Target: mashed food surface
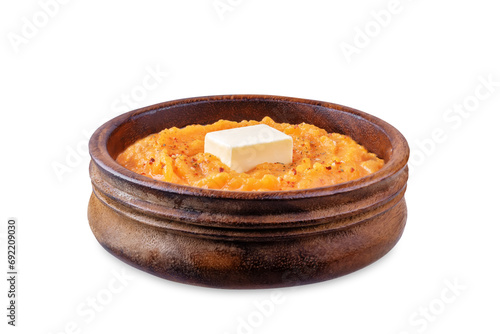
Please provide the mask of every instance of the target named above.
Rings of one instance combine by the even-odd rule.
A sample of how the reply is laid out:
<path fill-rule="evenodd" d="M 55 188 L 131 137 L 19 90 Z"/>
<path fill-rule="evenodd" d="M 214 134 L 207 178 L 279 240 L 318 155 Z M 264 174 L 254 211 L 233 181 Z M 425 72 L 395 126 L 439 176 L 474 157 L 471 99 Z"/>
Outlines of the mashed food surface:
<path fill-rule="evenodd" d="M 377 171 L 384 165 L 384 161 L 368 151 L 349 137 L 338 133 L 330 133 L 313 125 L 304 123 L 296 125 L 285 123 L 276 123 L 268 116 L 261 121 L 247 121 L 237 122 L 221 120 L 209 125 L 191 125 L 180 129 L 175 127 L 167 129 L 139 140 L 123 151 L 117 158 L 118 163 L 132 171 L 158 180 L 204 188 L 243 191 L 268 191 L 312 188 L 341 183 L 359 178 Z M 224 164 L 215 156 L 204 152 L 204 136 L 209 132 L 258 124 L 266 124 L 292 137 L 293 141 L 293 160 L 291 164 L 271 163 L 263 163 L 245 173 L 237 173 Z"/>

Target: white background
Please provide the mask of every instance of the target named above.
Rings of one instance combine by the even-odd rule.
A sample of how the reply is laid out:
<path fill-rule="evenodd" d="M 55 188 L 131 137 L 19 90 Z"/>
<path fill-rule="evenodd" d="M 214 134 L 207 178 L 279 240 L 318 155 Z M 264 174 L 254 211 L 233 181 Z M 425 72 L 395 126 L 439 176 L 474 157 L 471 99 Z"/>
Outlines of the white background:
<path fill-rule="evenodd" d="M 0 7 L 1 47 L 1 208 L 1 267 L 6 270 L 6 218 L 15 216 L 19 222 L 18 328 L 6 326 L 7 284 L 1 279 L 1 332 L 18 333 L 326 333 L 499 333 L 499 235 L 498 196 L 500 78 L 499 9 L 492 0 L 458 1 L 401 0 L 395 11 L 389 1 L 300 1 L 220 0 L 221 12 L 216 11 L 213 1 L 74 1 L 49 7 L 52 16 L 45 15 L 39 1 L 3 1 Z M 332 281 L 307 286 L 276 290 L 232 291 L 196 287 L 165 281 L 124 265 L 101 248 L 89 229 L 86 214 L 91 188 L 88 172 L 87 136 L 103 122 L 129 109 L 178 98 L 231 93 L 273 94 L 336 102 L 371 113 L 393 124 L 408 138 L 412 151 L 412 172 L 406 197 L 409 213 L 406 231 L 397 246 L 383 259 L 360 271 Z M 162 71 L 154 88 L 140 88 L 149 71 Z M 272 293 L 280 293 L 278 301 L 264 314 L 254 303 L 269 305 Z M 379 14 L 383 27 L 374 17 L 388 8 L 394 10 L 390 17 Z M 357 52 L 346 56 L 342 50 L 348 43 Z M 122 284 L 113 277 L 122 271 L 126 277 Z M 91 300 L 96 299 L 98 312 L 91 308 Z"/>

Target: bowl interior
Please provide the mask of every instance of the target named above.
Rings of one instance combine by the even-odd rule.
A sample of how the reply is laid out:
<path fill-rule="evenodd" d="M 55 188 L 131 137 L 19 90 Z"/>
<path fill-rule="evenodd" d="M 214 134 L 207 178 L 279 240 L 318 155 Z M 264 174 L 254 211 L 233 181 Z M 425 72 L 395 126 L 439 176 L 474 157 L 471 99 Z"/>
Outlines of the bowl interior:
<path fill-rule="evenodd" d="M 222 119 L 234 121 L 251 120 L 260 120 L 266 116 L 271 117 L 274 121 L 295 124 L 305 122 L 319 127 L 331 132 L 336 132 L 350 136 L 369 150 L 386 161 L 390 160 L 393 153 L 393 144 L 386 130 L 381 126 L 390 125 L 375 117 L 350 108 L 335 104 L 289 98 L 244 96 L 223 96 L 219 97 L 198 98 L 174 101 L 145 108 L 118 117 L 111 121 L 115 124 L 115 128 L 111 132 L 107 140 L 107 149 L 110 155 L 114 160 L 127 147 L 139 139 L 173 126 L 180 128 L 193 124 L 209 124 Z"/>

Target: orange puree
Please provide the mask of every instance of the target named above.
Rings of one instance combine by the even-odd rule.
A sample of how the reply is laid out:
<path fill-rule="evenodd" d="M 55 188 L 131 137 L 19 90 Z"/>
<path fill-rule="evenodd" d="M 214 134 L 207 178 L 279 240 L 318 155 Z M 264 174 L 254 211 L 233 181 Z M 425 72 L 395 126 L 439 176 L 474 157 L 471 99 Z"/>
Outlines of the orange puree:
<path fill-rule="evenodd" d="M 221 120 L 209 125 L 191 125 L 180 129 L 175 127 L 167 129 L 139 140 L 123 151 L 117 158 L 118 163 L 135 172 L 158 180 L 204 188 L 245 191 L 265 191 L 303 189 L 336 184 L 356 179 L 372 173 L 382 168 L 385 162 L 347 136 L 336 133 L 330 133 L 313 125 L 304 123 L 296 125 L 275 122 L 268 116 L 261 121 L 247 121 L 237 122 Z M 237 173 L 224 164 L 215 156 L 204 152 L 204 137 L 209 132 L 259 124 L 266 124 L 292 137 L 293 141 L 293 160 L 291 164 L 271 163 L 262 163 L 246 173 Z"/>

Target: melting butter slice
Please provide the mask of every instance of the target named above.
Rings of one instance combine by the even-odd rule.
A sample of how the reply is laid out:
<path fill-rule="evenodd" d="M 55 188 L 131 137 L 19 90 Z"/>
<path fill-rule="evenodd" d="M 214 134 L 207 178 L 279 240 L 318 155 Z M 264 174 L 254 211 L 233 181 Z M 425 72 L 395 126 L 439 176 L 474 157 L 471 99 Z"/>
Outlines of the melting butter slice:
<path fill-rule="evenodd" d="M 265 124 L 256 125 L 206 133 L 205 142 L 204 151 L 216 156 L 226 165 L 237 172 L 242 173 L 250 170 L 259 164 L 267 162 L 272 164 L 277 162 L 287 164 L 292 162 L 293 150 L 293 142 L 292 137 Z"/>

